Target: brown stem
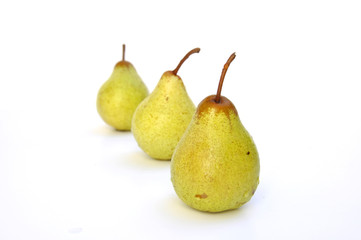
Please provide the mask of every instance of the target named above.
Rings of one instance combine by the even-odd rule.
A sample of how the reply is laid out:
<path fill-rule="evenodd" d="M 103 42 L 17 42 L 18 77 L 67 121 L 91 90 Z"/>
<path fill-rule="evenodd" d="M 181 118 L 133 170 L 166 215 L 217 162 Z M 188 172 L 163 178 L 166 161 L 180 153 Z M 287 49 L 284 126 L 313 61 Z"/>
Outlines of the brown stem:
<path fill-rule="evenodd" d="M 176 76 L 179 69 L 187 58 L 194 53 L 198 53 L 200 52 L 200 48 L 195 48 L 193 49 L 186 54 L 175 69 L 174 68 L 173 72 Z"/>
<path fill-rule="evenodd" d="M 215 100 L 216 103 L 218 103 L 220 102 L 221 92 L 223 84 L 224 79 L 227 71 L 230 64 L 235 58 L 236 56 L 234 52 L 229 58 L 223 68 L 219 83 Z"/>
<path fill-rule="evenodd" d="M 122 61 L 125 61 L 125 44 L 123 44 L 123 52 Z"/>

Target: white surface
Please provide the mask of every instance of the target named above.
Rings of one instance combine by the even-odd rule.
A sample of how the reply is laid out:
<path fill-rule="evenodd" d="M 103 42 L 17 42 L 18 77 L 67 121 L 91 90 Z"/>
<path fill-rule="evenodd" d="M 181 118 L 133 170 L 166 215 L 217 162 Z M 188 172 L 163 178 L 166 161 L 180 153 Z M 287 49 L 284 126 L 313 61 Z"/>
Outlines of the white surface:
<path fill-rule="evenodd" d="M 0 240 L 25 239 L 228 239 L 360 239 L 361 210 L 360 201 L 361 119 L 360 102 L 361 60 L 360 1 L 252 1 L 246 2 L 226 1 L 182 1 L 177 3 L 169 1 L 104 1 L 100 4 L 87 1 L 1 1 L 0 9 Z M 96 94 L 101 85 L 109 76 L 115 63 L 121 60 L 121 43 L 127 43 L 126 59 L 133 63 L 149 89 L 153 90 L 164 70 L 173 70 L 185 53 L 196 46 L 202 49 L 199 54 L 191 56 L 179 71 L 191 97 L 197 105 L 204 97 L 215 93 L 223 65 L 232 52 L 237 51 L 237 57 L 229 69 L 222 92 L 236 105 L 242 121 L 254 138 L 261 157 L 261 173 L 260 184 L 252 200 L 238 210 L 215 214 L 202 213 L 189 208 L 177 198 L 170 181 L 169 162 L 151 160 L 138 147 L 131 133 L 116 132 L 105 126 L 97 114 L 95 106 Z"/>

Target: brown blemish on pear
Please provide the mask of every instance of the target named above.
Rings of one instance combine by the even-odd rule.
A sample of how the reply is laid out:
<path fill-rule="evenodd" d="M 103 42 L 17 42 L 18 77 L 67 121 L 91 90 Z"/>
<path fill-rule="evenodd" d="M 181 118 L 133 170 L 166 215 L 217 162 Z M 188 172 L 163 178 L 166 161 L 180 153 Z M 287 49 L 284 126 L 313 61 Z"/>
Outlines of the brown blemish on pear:
<path fill-rule="evenodd" d="M 195 197 L 200 199 L 204 199 L 208 197 L 209 196 L 205 193 L 201 194 L 196 194 Z"/>

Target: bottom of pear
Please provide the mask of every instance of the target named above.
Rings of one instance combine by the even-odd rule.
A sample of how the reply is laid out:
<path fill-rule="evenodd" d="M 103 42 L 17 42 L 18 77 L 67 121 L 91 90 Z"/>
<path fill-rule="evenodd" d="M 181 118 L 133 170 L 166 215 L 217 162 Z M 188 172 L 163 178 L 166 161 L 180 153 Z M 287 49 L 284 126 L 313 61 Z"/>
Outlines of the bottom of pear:
<path fill-rule="evenodd" d="M 172 159 L 166 158 L 155 158 L 151 157 L 152 159 L 160 161 L 169 161 Z"/>
<path fill-rule="evenodd" d="M 102 119 L 106 124 L 112 128 L 117 131 L 131 131 L 131 124 L 129 123 L 120 123 L 117 121 L 112 120 L 114 119 L 109 119 L 100 115 Z"/>
<path fill-rule="evenodd" d="M 218 208 L 201 208 L 187 204 L 187 206 L 191 207 L 193 209 L 197 210 L 201 212 L 214 213 L 220 213 L 224 212 L 233 211 L 238 209 L 243 205 L 246 203 L 242 203 L 239 205 L 234 207 L 224 208 L 216 209 Z"/>
<path fill-rule="evenodd" d="M 254 194 L 257 188 L 259 182 L 259 178 L 257 178 L 257 181 L 254 186 L 249 188 L 241 193 L 236 197 L 227 198 L 227 194 L 222 196 L 222 194 L 218 193 L 211 189 L 207 189 L 210 191 L 200 191 L 200 189 L 193 191 L 188 188 L 189 184 L 188 183 L 185 189 L 179 189 L 173 178 L 171 178 L 175 191 L 178 196 L 185 204 L 194 209 L 202 212 L 206 212 L 215 213 L 229 211 L 234 210 L 239 208 L 250 201 Z"/>
<path fill-rule="evenodd" d="M 113 126 L 114 130 L 121 132 L 128 132 L 132 129 L 130 128 L 114 128 Z"/>
<path fill-rule="evenodd" d="M 170 161 L 171 159 L 171 157 L 165 156 L 153 156 L 147 153 L 146 153 L 149 157 L 155 160 L 162 161 Z"/>

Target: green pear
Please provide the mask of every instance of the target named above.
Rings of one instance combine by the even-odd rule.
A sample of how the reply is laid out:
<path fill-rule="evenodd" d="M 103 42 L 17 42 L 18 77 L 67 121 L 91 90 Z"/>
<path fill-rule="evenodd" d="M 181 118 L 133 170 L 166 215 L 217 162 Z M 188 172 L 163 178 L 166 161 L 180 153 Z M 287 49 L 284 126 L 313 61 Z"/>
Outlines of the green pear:
<path fill-rule="evenodd" d="M 252 138 L 240 121 L 236 108 L 230 100 L 220 95 L 225 74 L 229 65 L 235 57 L 233 53 L 225 65 L 221 77 L 218 89 L 217 94 L 206 97 L 199 105 L 187 129 L 176 148 L 171 161 L 171 179 L 176 193 L 185 203 L 191 207 L 201 211 L 214 212 L 219 212 L 237 208 L 249 201 L 255 192 L 259 182 L 259 174 L 260 168 L 258 152 Z"/>
<path fill-rule="evenodd" d="M 179 63 L 175 70 L 171 71 L 166 71 L 162 76 L 154 90 L 137 108 L 134 114 L 132 122 L 132 132 L 138 144 L 142 150 L 152 158 L 162 160 L 170 160 L 176 146 L 186 129 L 195 111 L 195 106 L 187 93 L 182 80 L 177 74 L 178 70 L 186 59 L 193 53 L 197 53 L 201 50 L 197 48 L 190 51 Z"/>
<path fill-rule="evenodd" d="M 131 125 L 132 117 L 136 108 L 142 100 L 148 96 L 148 90 L 147 88 L 131 63 L 125 60 L 125 45 L 123 45 L 123 59 L 116 64 L 110 78 L 103 84 L 98 93 L 97 98 L 97 110 L 102 119 L 109 125 L 118 130 L 131 130 Z"/>

